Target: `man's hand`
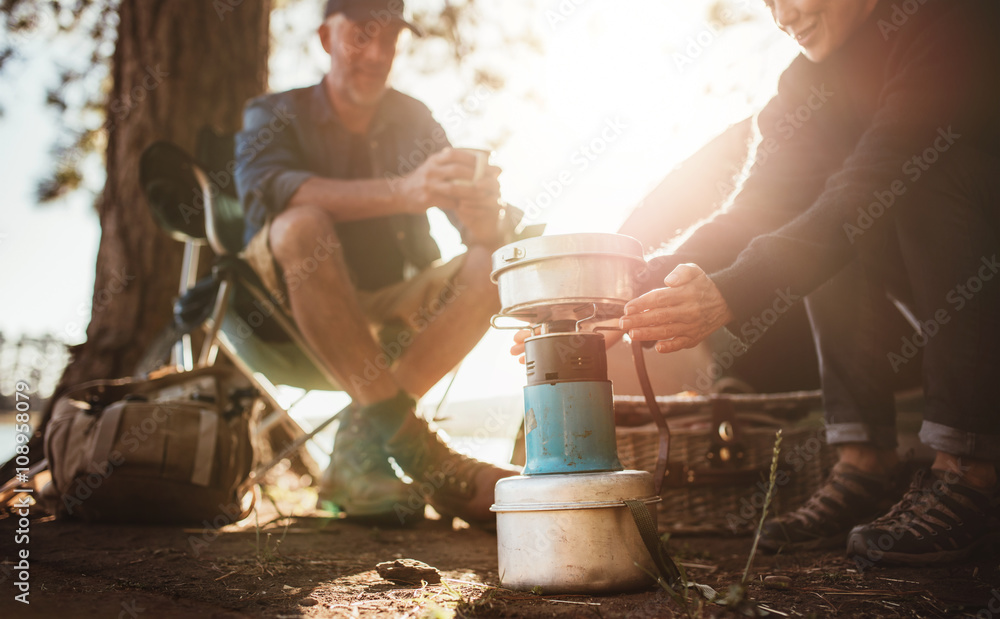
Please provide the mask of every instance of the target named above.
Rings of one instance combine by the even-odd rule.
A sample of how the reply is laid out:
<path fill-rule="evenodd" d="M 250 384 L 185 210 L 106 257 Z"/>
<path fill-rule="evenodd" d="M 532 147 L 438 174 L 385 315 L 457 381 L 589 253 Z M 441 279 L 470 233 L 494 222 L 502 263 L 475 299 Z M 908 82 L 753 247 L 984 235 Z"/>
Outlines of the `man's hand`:
<path fill-rule="evenodd" d="M 500 187 L 498 178 L 501 172 L 500 168 L 490 165 L 485 170 L 482 177 L 471 188 L 478 192 L 474 197 L 460 199 L 454 211 L 464 230 L 464 240 L 467 246 L 482 245 L 492 250 L 498 248 L 502 243 L 503 237 L 500 226 L 501 207 L 499 200 L 499 191 Z"/>
<path fill-rule="evenodd" d="M 499 192 L 498 178 L 500 170 L 490 165 L 482 178 L 474 185 L 455 184 L 455 180 L 472 178 L 475 171 L 475 155 L 450 148 L 446 148 L 428 157 L 425 162 L 414 171 L 395 182 L 394 189 L 400 201 L 401 211 L 411 213 L 422 213 L 432 206 L 436 206 L 442 209 L 457 209 L 462 201 L 477 203 L 492 196 L 495 202 Z"/>
<path fill-rule="evenodd" d="M 500 226 L 500 218 L 501 208 L 499 202 L 495 199 L 485 199 L 473 201 L 463 199 L 454 211 L 464 230 L 464 241 L 467 246 L 481 245 L 491 250 L 495 250 L 502 244 L 503 236 Z"/>
<path fill-rule="evenodd" d="M 625 316 L 620 320 L 621 327 L 629 333 L 631 339 L 643 341 L 657 341 L 656 350 L 662 354 L 695 346 L 716 330 L 733 320 L 733 315 L 718 289 L 701 268 L 693 264 L 680 264 L 663 280 L 666 288 L 656 289 L 629 302 L 625 307 Z"/>

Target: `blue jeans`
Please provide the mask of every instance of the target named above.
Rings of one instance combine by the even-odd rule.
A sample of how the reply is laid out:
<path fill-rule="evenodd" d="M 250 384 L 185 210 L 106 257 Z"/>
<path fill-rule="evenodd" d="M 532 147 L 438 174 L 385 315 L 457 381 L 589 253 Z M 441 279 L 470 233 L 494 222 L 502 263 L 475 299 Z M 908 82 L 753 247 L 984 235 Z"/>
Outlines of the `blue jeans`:
<path fill-rule="evenodd" d="M 927 406 L 919 439 L 933 449 L 959 456 L 1000 460 L 1000 159 L 957 144 L 917 179 L 905 177 L 906 191 L 882 216 L 892 218 L 888 227 L 856 237 L 857 259 L 805 299 L 819 358 L 829 444 L 864 442 L 878 448 L 889 449 L 897 447 L 893 390 L 894 374 L 916 359 L 917 351 L 923 349 L 922 379 Z M 893 313 L 902 311 L 917 330 L 901 339 L 888 326 Z"/>

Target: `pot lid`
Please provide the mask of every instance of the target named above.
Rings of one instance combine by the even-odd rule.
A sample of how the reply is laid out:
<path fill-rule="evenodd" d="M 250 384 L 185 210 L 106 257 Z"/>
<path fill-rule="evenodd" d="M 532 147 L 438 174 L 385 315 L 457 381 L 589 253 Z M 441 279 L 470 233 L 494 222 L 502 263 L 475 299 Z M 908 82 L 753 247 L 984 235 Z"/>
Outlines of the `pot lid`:
<path fill-rule="evenodd" d="M 504 246 L 494 252 L 492 256 L 492 279 L 495 283 L 499 273 L 508 269 L 528 263 L 555 257 L 586 255 L 592 256 L 607 255 L 633 259 L 644 265 L 642 246 L 637 239 L 624 235 L 605 233 L 575 233 L 570 234 L 536 237 L 521 240 Z"/>

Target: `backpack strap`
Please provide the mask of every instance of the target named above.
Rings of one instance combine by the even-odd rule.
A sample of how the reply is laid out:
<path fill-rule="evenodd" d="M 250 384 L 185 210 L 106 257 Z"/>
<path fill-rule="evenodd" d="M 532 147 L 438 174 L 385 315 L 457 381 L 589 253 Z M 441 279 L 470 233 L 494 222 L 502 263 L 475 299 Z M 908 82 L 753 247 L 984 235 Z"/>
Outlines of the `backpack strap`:
<path fill-rule="evenodd" d="M 204 408 L 200 410 L 199 432 L 194 457 L 194 466 L 191 481 L 194 485 L 209 486 L 211 482 L 212 471 L 219 431 L 219 416 L 217 412 Z"/>

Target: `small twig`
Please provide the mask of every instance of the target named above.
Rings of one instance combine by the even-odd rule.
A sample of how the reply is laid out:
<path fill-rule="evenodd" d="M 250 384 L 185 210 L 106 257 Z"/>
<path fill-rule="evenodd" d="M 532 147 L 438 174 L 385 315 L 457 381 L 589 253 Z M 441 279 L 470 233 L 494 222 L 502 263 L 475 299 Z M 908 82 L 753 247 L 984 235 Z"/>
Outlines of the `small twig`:
<path fill-rule="evenodd" d="M 213 580 L 217 581 L 220 581 L 238 572 L 238 570 L 234 570 L 226 574 L 215 579 Z"/>
<path fill-rule="evenodd" d="M 839 609 L 830 602 L 820 594 L 814 591 L 809 591 L 809 593 L 811 593 L 819 598 L 825 603 L 831 607 L 835 612 L 839 612 Z"/>
<path fill-rule="evenodd" d="M 905 591 L 883 590 L 868 590 L 854 591 L 839 589 L 820 587 L 816 587 L 811 589 L 804 589 L 802 590 L 813 592 L 822 592 L 828 595 L 870 596 L 894 596 L 898 597 L 928 593 L 924 590 Z"/>
<path fill-rule="evenodd" d="M 773 496 L 776 483 L 776 475 L 782 437 L 782 431 L 780 428 L 776 433 L 776 437 L 774 445 L 770 470 L 768 488 L 754 539 L 743 574 L 742 583 L 745 586 L 748 582 L 749 571 L 756 553 L 764 522 Z"/>
<path fill-rule="evenodd" d="M 546 598 L 542 598 L 549 602 L 571 604 L 577 605 L 598 606 L 602 605 L 599 603 L 587 602 L 560 600 Z"/>
<path fill-rule="evenodd" d="M 447 578 L 442 577 L 441 580 L 444 581 L 452 582 L 474 586 L 489 588 L 493 586 L 482 583 L 478 583 L 470 581 L 466 581 L 457 579 Z"/>
<path fill-rule="evenodd" d="M 876 578 L 887 581 L 894 582 L 910 584 L 922 584 L 922 583 L 915 581 L 904 580 L 900 579 L 896 579 L 884 577 L 876 577 Z"/>
<path fill-rule="evenodd" d="M 679 562 L 679 564 L 686 568 L 706 569 L 709 570 L 714 571 L 718 569 L 718 565 L 712 565 L 695 563 L 683 562 Z"/>

